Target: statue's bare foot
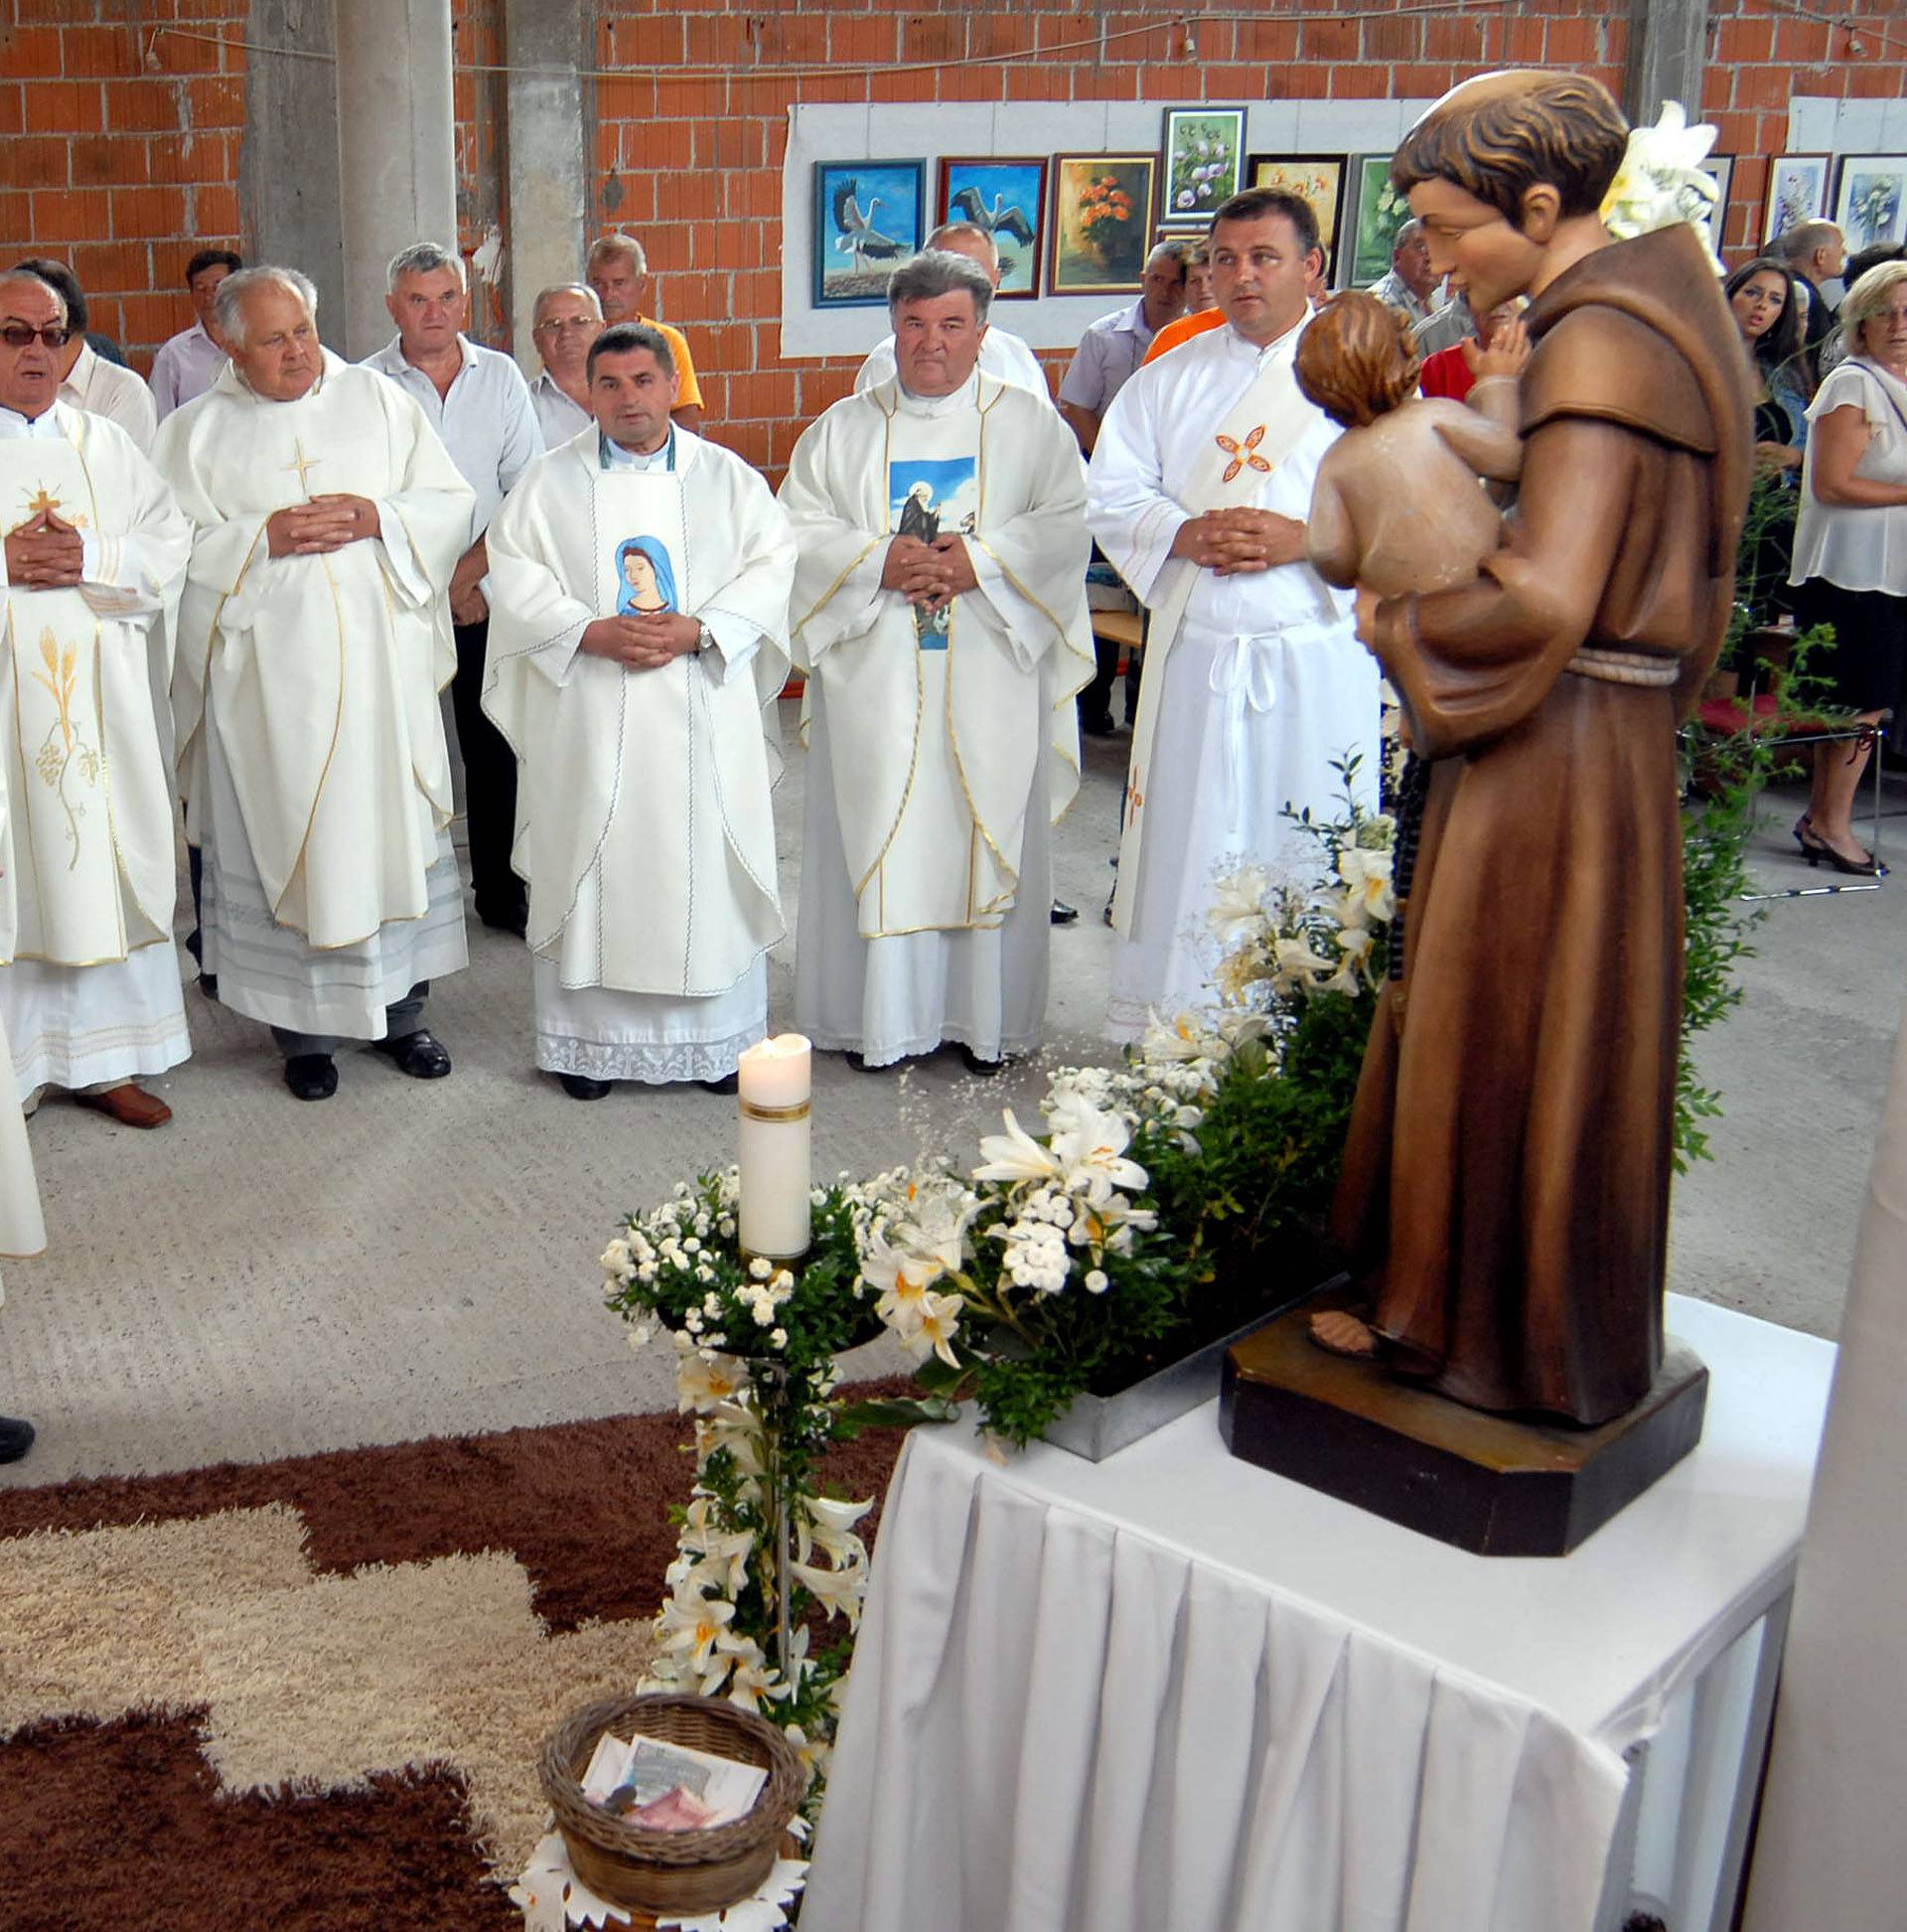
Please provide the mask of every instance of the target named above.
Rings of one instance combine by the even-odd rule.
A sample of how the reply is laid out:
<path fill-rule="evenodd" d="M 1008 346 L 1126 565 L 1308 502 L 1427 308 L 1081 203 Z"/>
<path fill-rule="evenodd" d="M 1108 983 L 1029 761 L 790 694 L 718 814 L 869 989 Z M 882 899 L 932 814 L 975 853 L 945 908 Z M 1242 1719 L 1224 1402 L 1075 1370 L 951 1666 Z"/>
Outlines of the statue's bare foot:
<path fill-rule="evenodd" d="M 1343 1310 L 1330 1310 L 1311 1316 L 1309 1324 L 1310 1338 L 1314 1344 L 1331 1353 L 1349 1358 L 1366 1360 L 1375 1359 L 1380 1351 L 1380 1337 L 1369 1324 L 1355 1315 Z"/>

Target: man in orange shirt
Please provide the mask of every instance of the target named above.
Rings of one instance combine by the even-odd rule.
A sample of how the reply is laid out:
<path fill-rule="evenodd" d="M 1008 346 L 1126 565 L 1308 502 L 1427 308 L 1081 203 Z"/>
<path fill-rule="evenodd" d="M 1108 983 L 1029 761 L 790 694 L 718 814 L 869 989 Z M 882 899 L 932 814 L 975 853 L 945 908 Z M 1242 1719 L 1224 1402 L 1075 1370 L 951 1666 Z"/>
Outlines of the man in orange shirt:
<path fill-rule="evenodd" d="M 1208 244 L 1202 241 L 1194 245 L 1187 253 L 1185 271 L 1186 306 L 1184 314 L 1159 329 L 1141 362 L 1141 368 L 1191 338 L 1223 324 L 1225 319 L 1214 294 Z"/>
<path fill-rule="evenodd" d="M 699 433 L 705 412 L 687 342 L 680 333 L 668 325 L 642 313 L 641 301 L 648 270 L 645 250 L 636 238 L 618 231 L 602 235 L 587 252 L 584 277 L 599 299 L 605 328 L 620 323 L 636 323 L 659 332 L 669 345 L 679 385 L 678 399 L 671 410 L 671 420 L 681 428 Z"/>

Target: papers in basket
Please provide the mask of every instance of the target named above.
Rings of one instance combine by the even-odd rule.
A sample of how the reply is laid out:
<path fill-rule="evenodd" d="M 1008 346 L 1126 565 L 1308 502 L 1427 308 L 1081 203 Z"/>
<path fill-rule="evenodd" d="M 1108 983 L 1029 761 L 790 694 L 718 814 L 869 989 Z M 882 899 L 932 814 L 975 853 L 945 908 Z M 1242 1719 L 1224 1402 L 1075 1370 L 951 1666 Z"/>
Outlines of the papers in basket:
<path fill-rule="evenodd" d="M 584 1799 L 647 1829 L 672 1831 L 705 1829 L 738 1821 L 752 1808 L 768 1777 L 765 1769 L 638 1733 L 626 1742 L 606 1732 L 599 1740 L 581 1784 Z"/>

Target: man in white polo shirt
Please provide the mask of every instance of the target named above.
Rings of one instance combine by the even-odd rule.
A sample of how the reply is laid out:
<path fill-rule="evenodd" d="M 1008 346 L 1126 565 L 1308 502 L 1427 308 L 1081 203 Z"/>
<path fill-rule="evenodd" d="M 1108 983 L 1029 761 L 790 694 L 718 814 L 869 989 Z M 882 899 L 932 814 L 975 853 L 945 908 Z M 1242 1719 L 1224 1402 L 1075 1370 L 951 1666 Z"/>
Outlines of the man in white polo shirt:
<path fill-rule="evenodd" d="M 475 496 L 469 546 L 453 572 L 449 593 L 458 664 L 452 696 L 463 765 L 471 875 L 478 917 L 486 926 L 523 936 L 527 908 L 526 891 L 512 869 L 516 776 L 514 754 L 480 708 L 490 614 L 483 586 L 489 565 L 484 538 L 492 515 L 544 445 L 527 386 L 512 357 L 470 343 L 462 333 L 468 304 L 464 265 L 455 251 L 426 240 L 401 251 L 389 264 L 387 305 L 399 334 L 364 364 L 396 381 L 419 402 Z"/>
<path fill-rule="evenodd" d="M 584 283 L 554 285 L 540 290 L 532 310 L 532 339 L 543 367 L 528 387 L 546 451 L 558 448 L 596 423 L 588 401 L 588 351 L 605 326 L 598 296 Z"/>
<path fill-rule="evenodd" d="M 155 356 L 150 384 L 159 419 L 208 390 L 226 365 L 226 355 L 207 330 L 220 282 L 242 266 L 241 256 L 229 249 L 211 247 L 198 250 L 187 264 L 186 281 L 196 318 L 192 326 L 164 343 Z"/>

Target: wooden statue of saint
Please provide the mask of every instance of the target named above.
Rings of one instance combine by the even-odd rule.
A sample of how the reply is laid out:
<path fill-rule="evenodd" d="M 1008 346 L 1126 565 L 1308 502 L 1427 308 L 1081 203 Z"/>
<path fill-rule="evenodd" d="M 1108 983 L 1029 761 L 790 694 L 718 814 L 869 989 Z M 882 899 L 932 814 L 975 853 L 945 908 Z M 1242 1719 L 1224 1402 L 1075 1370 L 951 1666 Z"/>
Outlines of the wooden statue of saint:
<path fill-rule="evenodd" d="M 1585 76 L 1530 70 L 1475 77 L 1449 93 L 1404 137 L 1391 177 L 1426 229 L 1435 270 L 1451 275 L 1479 316 L 1522 294 L 1531 352 L 1520 385 L 1521 480 L 1502 545 L 1456 587 L 1367 599 L 1361 629 L 1400 697 L 1412 746 L 1429 764 L 1413 871 L 1400 911 L 1403 973 L 1385 993 L 1367 1051 L 1336 1208 L 1336 1230 L 1374 1284 L 1370 1321 L 1319 1315 L 1313 1337 L 1344 1352 L 1378 1352 L 1391 1369 L 1475 1408 L 1601 1424 L 1640 1403 L 1659 1370 L 1683 960 L 1683 914 L 1676 733 L 1712 668 L 1726 625 L 1751 467 L 1752 388 L 1738 338 L 1704 247 L 1685 224 L 1613 241 L 1598 214 L 1624 155 L 1629 130 L 1607 90 Z"/>

